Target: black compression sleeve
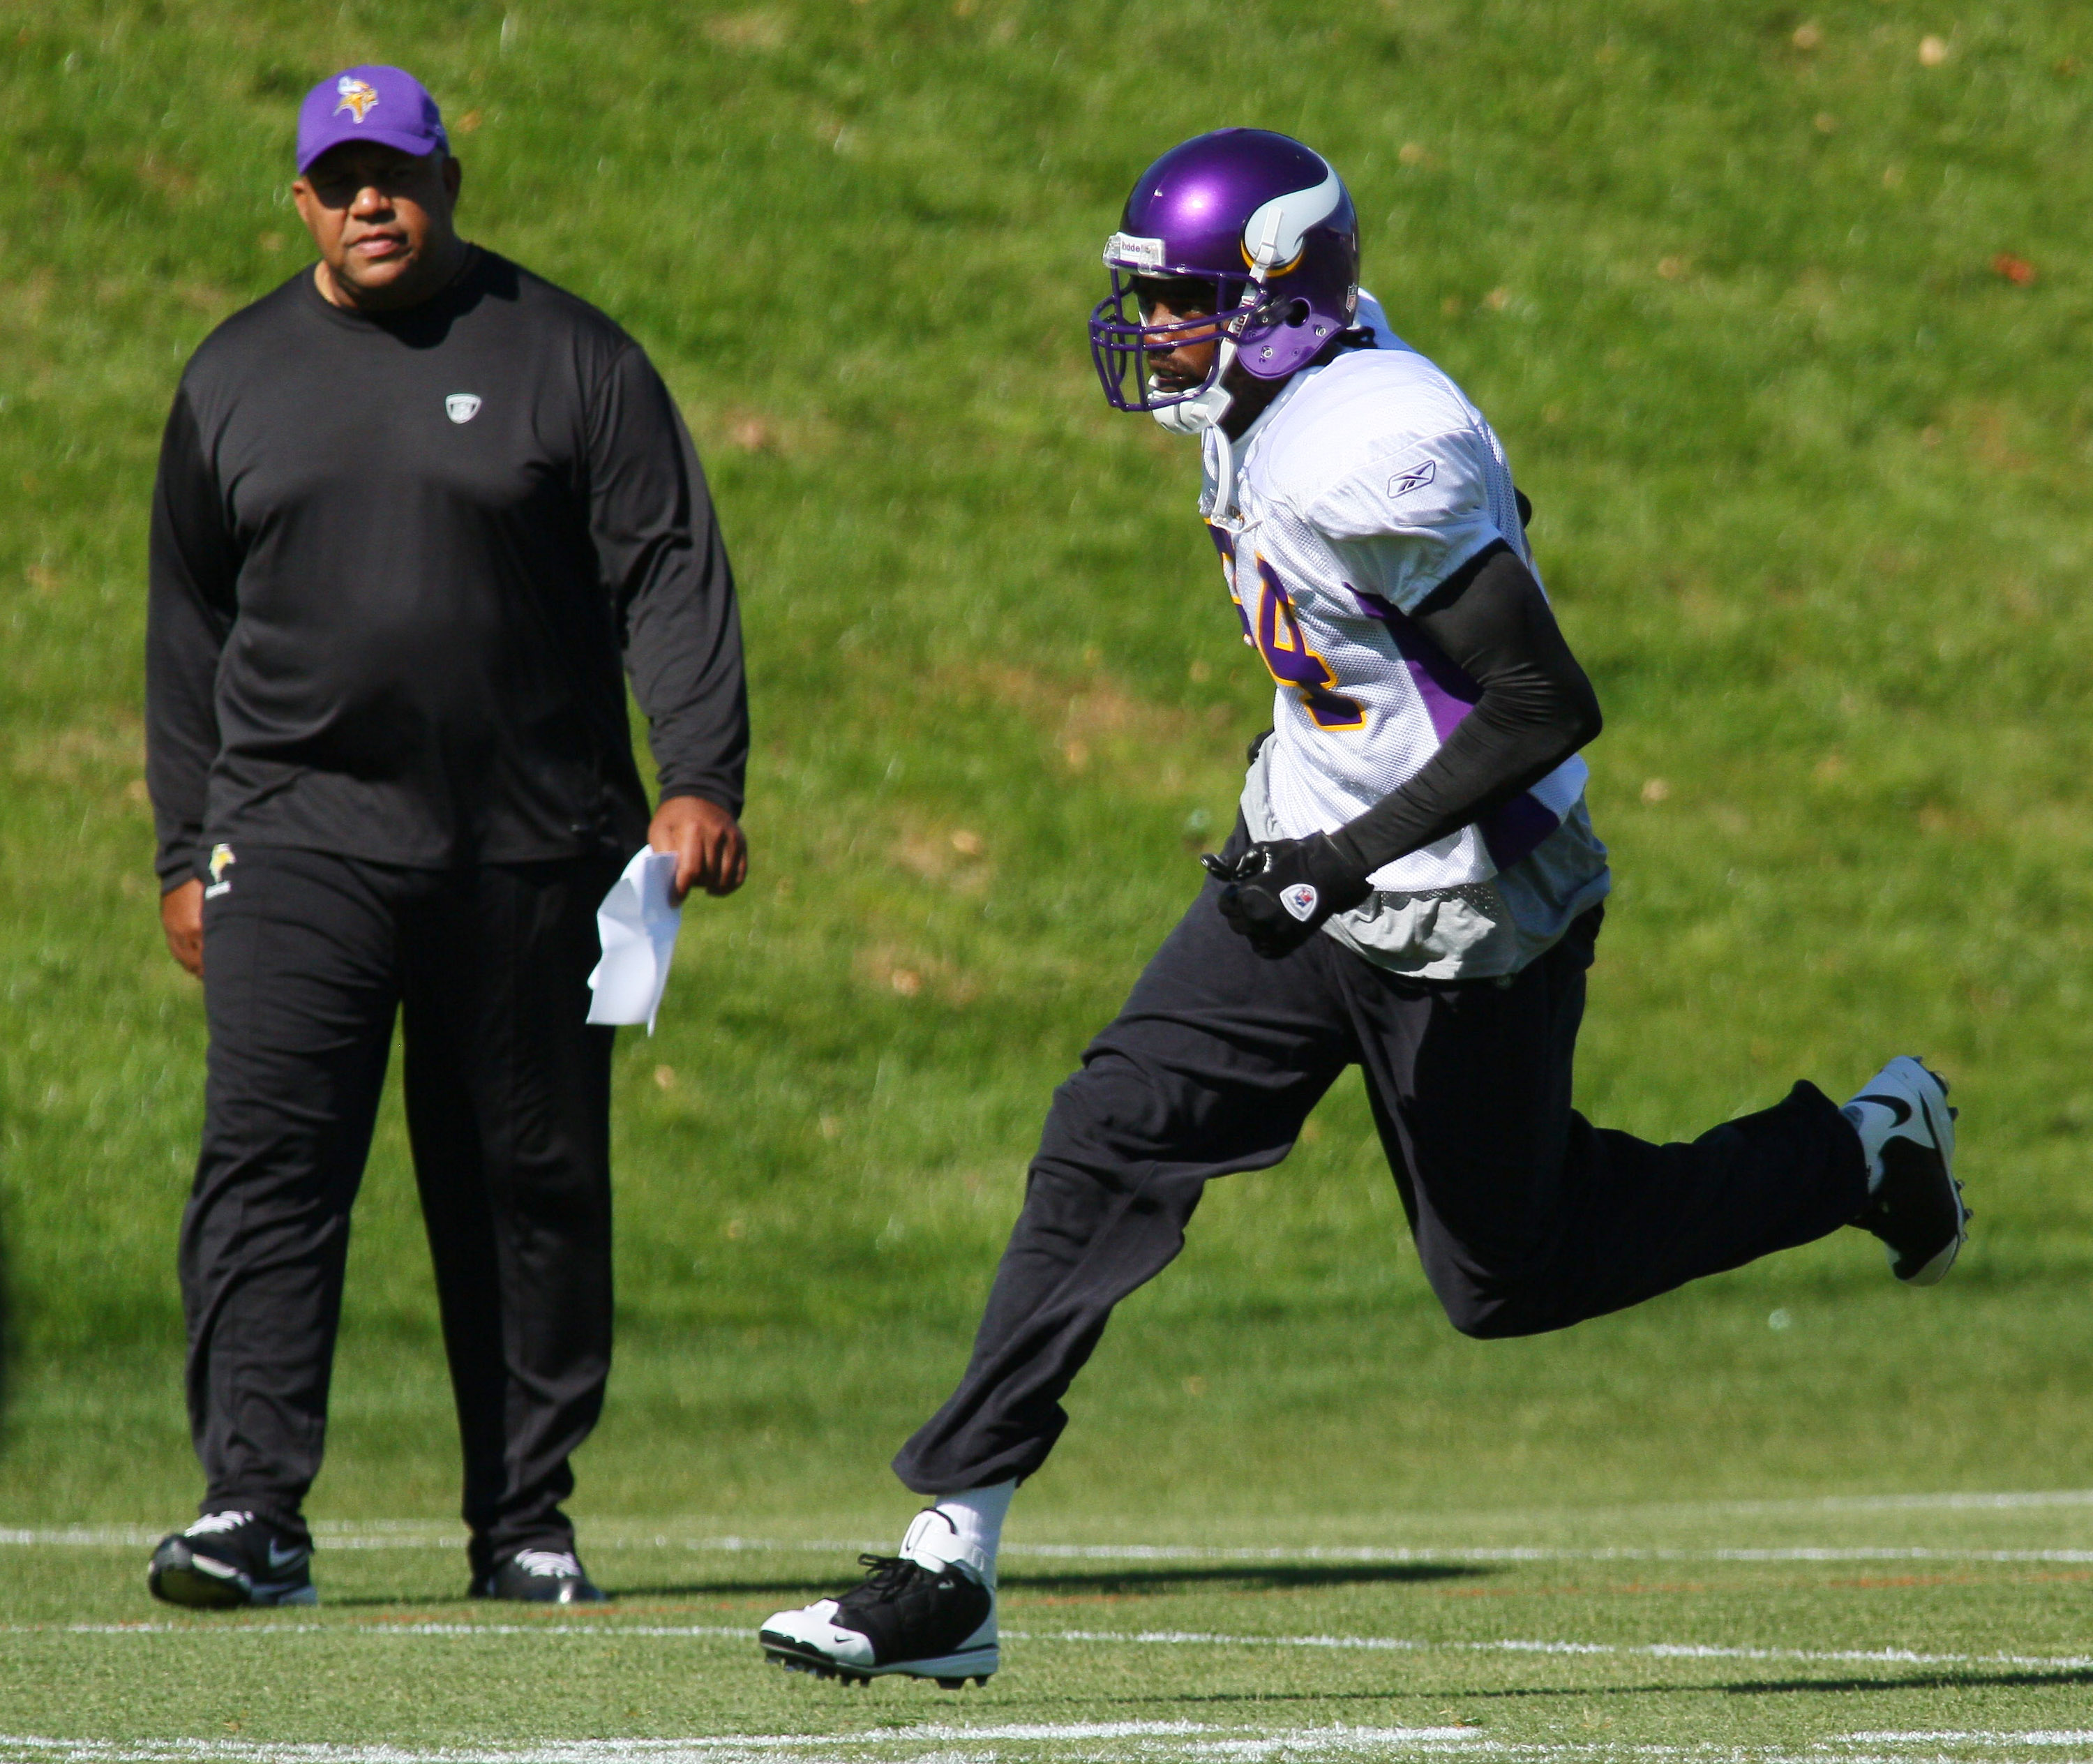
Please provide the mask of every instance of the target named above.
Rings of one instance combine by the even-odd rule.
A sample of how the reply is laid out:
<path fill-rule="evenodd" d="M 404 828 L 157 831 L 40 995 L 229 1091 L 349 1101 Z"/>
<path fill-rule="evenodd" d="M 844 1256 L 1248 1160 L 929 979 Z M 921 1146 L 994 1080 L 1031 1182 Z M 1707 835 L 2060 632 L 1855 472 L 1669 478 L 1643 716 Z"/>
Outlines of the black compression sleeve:
<path fill-rule="evenodd" d="M 1567 647 L 1538 583 L 1515 553 L 1501 540 L 1450 578 L 1413 614 L 1414 622 L 1480 687 L 1481 696 L 1428 762 L 1405 784 L 1330 837 L 1340 854 L 1363 875 L 1474 822 L 1530 787 L 1600 733 L 1602 718 L 1591 684 Z"/>

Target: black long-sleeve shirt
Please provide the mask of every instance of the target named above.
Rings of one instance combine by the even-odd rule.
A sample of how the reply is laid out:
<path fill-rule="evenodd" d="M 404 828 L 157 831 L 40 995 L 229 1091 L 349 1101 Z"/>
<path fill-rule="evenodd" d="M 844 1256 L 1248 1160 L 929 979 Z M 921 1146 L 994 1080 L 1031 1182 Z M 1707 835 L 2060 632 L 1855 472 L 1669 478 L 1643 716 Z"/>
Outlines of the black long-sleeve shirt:
<path fill-rule="evenodd" d="M 697 795 L 739 812 L 748 737 L 738 614 L 730 570 L 695 449 L 665 386 L 636 344 L 596 310 L 493 254 L 477 249 L 451 288 L 425 305 L 381 319 L 332 306 L 304 271 L 217 328 L 188 364 L 167 427 L 153 509 L 147 657 L 148 769 L 163 887 L 196 875 L 211 842 L 247 839 L 422 868 L 530 860 L 644 842 L 648 808 L 630 749 L 621 660 L 648 723 L 662 796 Z"/>

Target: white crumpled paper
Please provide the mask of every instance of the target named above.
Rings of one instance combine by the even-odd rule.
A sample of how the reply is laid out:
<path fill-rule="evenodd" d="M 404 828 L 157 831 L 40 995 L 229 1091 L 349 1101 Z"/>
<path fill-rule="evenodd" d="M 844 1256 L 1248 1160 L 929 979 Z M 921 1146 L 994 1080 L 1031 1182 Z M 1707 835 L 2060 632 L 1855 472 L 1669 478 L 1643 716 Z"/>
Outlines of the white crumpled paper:
<path fill-rule="evenodd" d="M 586 1021 L 602 1025 L 646 1025 L 651 1036 L 669 975 L 681 917 L 680 908 L 670 901 L 678 860 L 674 854 L 643 850 L 636 853 L 604 898 L 596 913 L 603 957 L 588 977 L 593 996 Z"/>

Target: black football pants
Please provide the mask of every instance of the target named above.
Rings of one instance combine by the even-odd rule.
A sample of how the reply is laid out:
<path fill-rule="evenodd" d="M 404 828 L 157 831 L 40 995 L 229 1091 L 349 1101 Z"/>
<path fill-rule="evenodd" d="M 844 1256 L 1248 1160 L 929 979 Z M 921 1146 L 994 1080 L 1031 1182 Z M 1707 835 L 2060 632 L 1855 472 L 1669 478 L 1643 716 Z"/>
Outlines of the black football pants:
<path fill-rule="evenodd" d="M 969 1363 L 956 1393 L 898 1454 L 895 1471 L 916 1493 L 938 1495 L 1029 1475 L 1043 1463 L 1068 1420 L 1060 1400 L 1099 1341 L 1114 1305 L 1172 1261 L 1208 1180 L 1280 1162 L 1311 1110 L 1348 1064 L 1358 1063 L 1427 1276 L 1456 1328 L 1476 1337 L 1510 1337 L 1562 1328 L 1832 1231 L 1862 1210 L 1866 1179 L 1858 1138 L 1821 1091 L 1802 1082 L 1778 1106 L 1718 1127 L 1689 1144 L 1654 1145 L 1592 1125 L 1571 1108 L 1573 1054 L 1601 910 L 1588 912 L 1556 947 L 1510 981 L 1431 984 L 1399 979 L 1320 934 L 1286 959 L 1263 960 L 1221 918 L 1211 881 L 1053 1101 L 1021 1211 L 994 1280 Z"/>
<path fill-rule="evenodd" d="M 570 1548 L 569 1458 L 599 1417 L 612 1339 L 608 1102 L 613 1030 L 587 1025 L 587 975 L 598 954 L 593 912 L 620 866 L 604 857 L 444 872 L 398 868 L 315 852 L 240 844 L 204 916 L 209 1059 L 203 1148 L 181 1233 L 180 1270 L 189 1336 L 188 1396 L 193 1440 L 208 1480 L 204 1510 L 253 1509 L 301 1530 L 300 1506 L 319 1467 L 351 1212 L 367 1155 L 396 1012 L 403 1016 L 406 1114 L 464 1449 L 464 1510 L 475 1575 L 526 1547 Z"/>

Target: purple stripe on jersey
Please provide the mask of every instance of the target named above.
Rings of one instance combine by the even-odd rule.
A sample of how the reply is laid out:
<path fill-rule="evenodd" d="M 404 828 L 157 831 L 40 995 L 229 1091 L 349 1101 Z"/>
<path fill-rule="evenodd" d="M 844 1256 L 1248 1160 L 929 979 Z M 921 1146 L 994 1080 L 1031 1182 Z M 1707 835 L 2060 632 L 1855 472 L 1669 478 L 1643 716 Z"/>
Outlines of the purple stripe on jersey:
<path fill-rule="evenodd" d="M 1479 830 L 1498 871 L 1507 870 L 1531 853 L 1561 825 L 1559 818 L 1532 793 L 1525 791 L 1479 821 Z"/>
<path fill-rule="evenodd" d="M 1480 689 L 1474 681 L 1436 647 L 1415 622 L 1386 599 L 1347 586 L 1363 612 L 1384 623 L 1412 679 L 1439 741 L 1443 743 L 1480 698 Z"/>
<path fill-rule="evenodd" d="M 1480 698 L 1480 689 L 1470 676 L 1441 651 L 1413 621 L 1385 598 L 1358 590 L 1346 584 L 1364 613 L 1384 623 L 1407 669 L 1440 743 L 1443 743 Z M 1501 872 L 1522 860 L 1560 826 L 1560 818 L 1530 792 L 1526 791 L 1481 819 L 1477 826 L 1496 868 Z"/>

